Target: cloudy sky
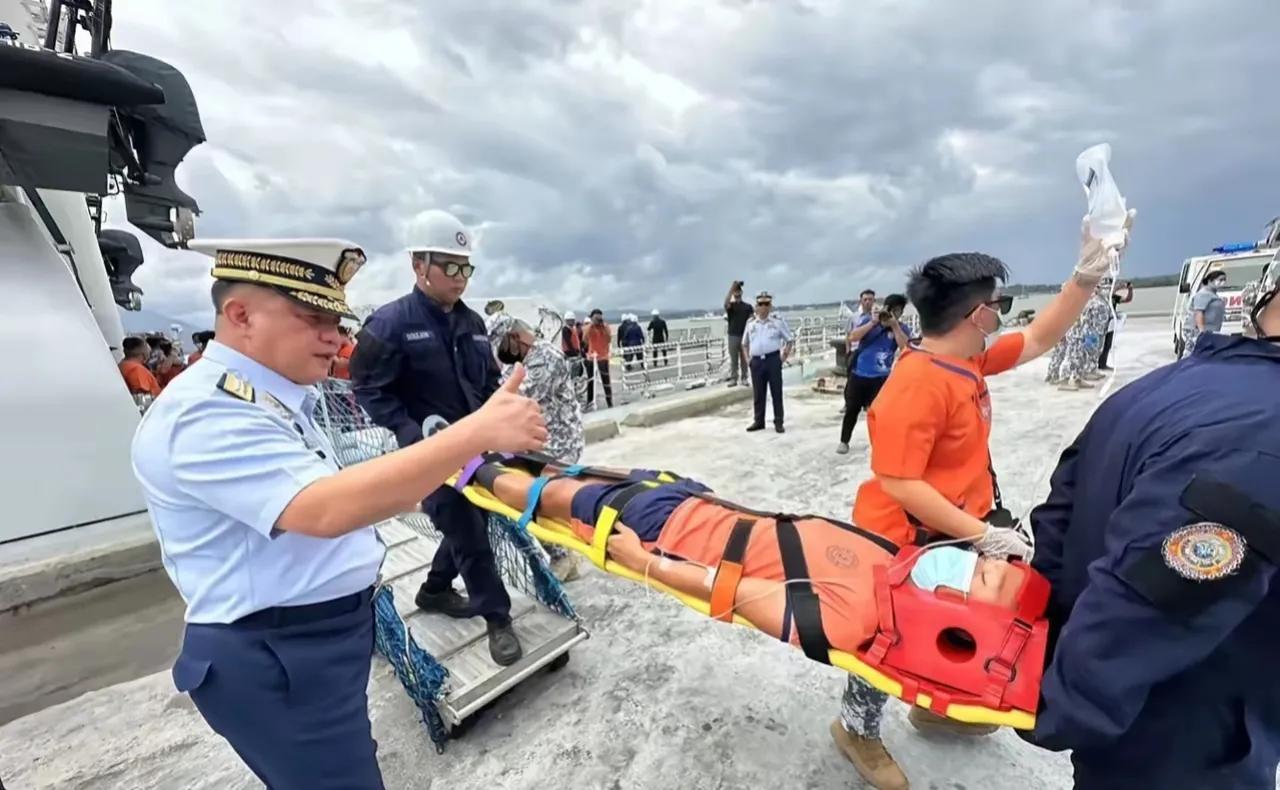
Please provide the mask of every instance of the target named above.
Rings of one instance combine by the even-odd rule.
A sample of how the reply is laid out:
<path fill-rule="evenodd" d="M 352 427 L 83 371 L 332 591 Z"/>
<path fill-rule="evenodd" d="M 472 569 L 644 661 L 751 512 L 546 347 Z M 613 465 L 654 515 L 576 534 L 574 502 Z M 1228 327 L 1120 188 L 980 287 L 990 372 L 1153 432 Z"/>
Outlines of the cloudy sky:
<path fill-rule="evenodd" d="M 1153 0 L 1137 3 L 1076 0 L 934 2 L 929 0 L 476 0 L 296 2 L 131 0 L 116 4 L 114 47 L 145 52 L 177 65 L 194 86 L 208 137 L 180 169 L 180 183 L 201 203 L 200 236 L 344 236 L 363 244 L 372 261 L 351 286 L 357 303 L 381 303 L 410 287 L 403 230 L 415 213 L 432 207 L 450 209 L 476 230 L 478 270 L 471 288 L 478 295 L 542 295 L 560 307 L 712 307 L 735 277 L 773 291 L 784 304 L 853 297 L 861 287 L 900 290 L 907 267 L 941 252 L 977 249 L 1004 257 L 1020 282 L 1061 281 L 1073 263 L 1084 196 L 1074 176 L 1074 158 L 1087 144 L 1109 141 L 1117 182 L 1141 215 L 1126 268 L 1134 275 L 1174 272 L 1183 258 L 1227 241 L 1254 239 L 1275 212 L 1280 161 L 1274 149 L 1280 115 L 1273 94 L 1280 2 Z M 206 315 L 208 259 L 152 247 L 138 279 L 150 308 L 185 318 Z"/>

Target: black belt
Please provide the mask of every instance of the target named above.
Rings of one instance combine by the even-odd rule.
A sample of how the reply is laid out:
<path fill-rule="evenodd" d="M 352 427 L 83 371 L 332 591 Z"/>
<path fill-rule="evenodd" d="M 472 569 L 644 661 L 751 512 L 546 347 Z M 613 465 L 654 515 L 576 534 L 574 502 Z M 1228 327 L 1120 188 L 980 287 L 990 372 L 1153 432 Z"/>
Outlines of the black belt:
<path fill-rule="evenodd" d="M 773 351 L 765 354 L 756 355 L 756 354 L 750 355 L 754 359 L 765 359 L 772 356 L 779 355 L 781 351 Z"/>
<path fill-rule="evenodd" d="M 230 625 L 238 627 L 269 628 L 283 627 L 313 623 L 349 614 L 369 605 L 373 595 L 373 588 L 369 587 L 361 591 L 334 599 L 307 605 L 270 607 L 250 614 L 236 620 Z"/>

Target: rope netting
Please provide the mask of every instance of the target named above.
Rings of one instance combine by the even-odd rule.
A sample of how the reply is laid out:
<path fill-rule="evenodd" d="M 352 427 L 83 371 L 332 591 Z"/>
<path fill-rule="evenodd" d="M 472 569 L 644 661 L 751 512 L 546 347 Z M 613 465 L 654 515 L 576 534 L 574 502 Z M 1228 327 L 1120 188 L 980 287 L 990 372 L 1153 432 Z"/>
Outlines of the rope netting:
<path fill-rule="evenodd" d="M 375 647 L 392 666 L 398 678 L 420 711 L 429 735 L 438 751 L 442 751 L 449 735 L 438 706 L 448 690 L 448 670 L 415 640 L 395 605 L 395 593 L 390 585 L 381 585 L 375 596 Z M 550 569 L 549 558 L 535 539 L 512 520 L 493 514 L 486 514 L 491 545 L 500 573 L 507 584 L 565 617 L 579 620 L 563 588 Z M 349 382 L 330 378 L 322 384 L 313 419 L 328 436 L 343 467 L 356 464 L 395 450 L 399 445 L 391 432 L 374 424 L 356 401 Z M 439 542 L 442 537 L 427 515 L 418 513 L 401 516 L 400 521 L 422 536 Z"/>

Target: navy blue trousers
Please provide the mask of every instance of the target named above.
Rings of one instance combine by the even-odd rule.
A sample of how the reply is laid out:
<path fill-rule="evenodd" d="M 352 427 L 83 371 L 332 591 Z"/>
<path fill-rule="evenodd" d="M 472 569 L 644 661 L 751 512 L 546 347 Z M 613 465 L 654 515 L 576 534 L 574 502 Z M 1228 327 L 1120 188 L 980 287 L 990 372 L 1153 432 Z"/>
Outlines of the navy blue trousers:
<path fill-rule="evenodd" d="M 187 624 L 181 652 L 172 670 L 177 690 L 186 692 L 211 728 L 228 741 L 248 767 L 272 790 L 383 790 L 367 708 L 367 685 L 374 646 L 374 621 L 370 590 L 323 604 L 265 610 L 229 625 Z"/>
<path fill-rule="evenodd" d="M 511 601 L 497 567 L 489 538 L 486 515 L 450 486 L 443 486 L 431 494 L 423 503 L 424 510 L 443 537 L 423 587 L 430 592 L 442 592 L 449 588 L 454 578 L 462 576 L 474 615 L 499 623 L 509 622 Z"/>
<path fill-rule="evenodd" d="M 761 356 L 753 356 L 750 360 L 750 369 L 753 387 L 754 405 L 754 424 L 763 425 L 765 420 L 765 405 L 766 387 L 770 391 L 772 398 L 772 406 L 775 425 L 782 425 L 784 417 L 782 394 L 782 364 L 780 352 L 774 352 Z"/>

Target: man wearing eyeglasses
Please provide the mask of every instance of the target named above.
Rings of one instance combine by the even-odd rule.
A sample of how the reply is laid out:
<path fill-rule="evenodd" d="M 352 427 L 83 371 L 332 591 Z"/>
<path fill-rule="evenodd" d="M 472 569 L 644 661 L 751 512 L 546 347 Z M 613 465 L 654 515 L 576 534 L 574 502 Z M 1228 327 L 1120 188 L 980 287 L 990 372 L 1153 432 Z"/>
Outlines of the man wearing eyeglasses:
<path fill-rule="evenodd" d="M 470 233 L 455 216 L 435 210 L 421 213 L 412 221 L 414 244 L 408 248 L 416 284 L 410 293 L 376 310 L 360 332 L 350 368 L 356 399 L 375 422 L 393 432 L 402 448 L 423 439 L 422 420 L 437 415 L 452 424 L 477 410 L 499 387 L 499 373 L 483 318 L 461 300 L 473 273 Z M 508 666 L 519 659 L 523 651 L 510 622 L 510 599 L 498 571 L 489 541 L 486 516 L 452 488 L 444 485 L 427 497 L 421 505 L 443 537 L 427 578 L 414 599 L 419 608 L 457 618 L 480 616 L 487 620 L 490 656 L 498 665 Z M 452 581 L 461 574 L 468 594 L 466 598 L 454 590 Z"/>
<path fill-rule="evenodd" d="M 755 315 L 745 327 L 742 345 L 748 357 L 753 387 L 754 403 L 754 421 L 746 430 L 750 432 L 762 430 L 765 425 L 765 402 L 766 388 L 771 394 L 775 429 L 777 433 L 785 433 L 782 397 L 782 367 L 793 348 L 793 336 L 784 319 L 771 313 L 772 295 L 765 290 L 757 294 Z"/>
<path fill-rule="evenodd" d="M 1011 556 L 1029 559 L 1032 553 L 1030 533 L 1003 505 L 989 449 L 993 407 L 985 379 L 1037 358 L 1055 346 L 1081 314 L 1102 276 L 1108 272 L 1124 244 L 1108 249 L 1089 233 L 1086 221 L 1077 266 L 1061 290 L 1025 330 L 1001 334 L 1001 316 L 1010 312 L 1013 298 L 1000 294 L 1000 286 L 1009 279 L 1009 269 L 999 258 L 979 253 L 956 253 L 935 257 L 910 272 L 906 291 L 920 318 L 922 337 L 901 355 L 867 415 L 873 477 L 858 488 L 852 514 L 853 523 L 902 545 L 920 545 L 947 540 L 967 542 L 979 553 L 1005 559 Z M 871 785 L 882 790 L 908 787 L 907 778 L 880 740 L 880 724 L 887 695 L 852 675 L 846 686 L 839 719 L 830 726 L 837 747 Z M 995 727 L 961 725 L 913 705 L 908 720 L 919 730 L 967 735 L 988 735 Z"/>

